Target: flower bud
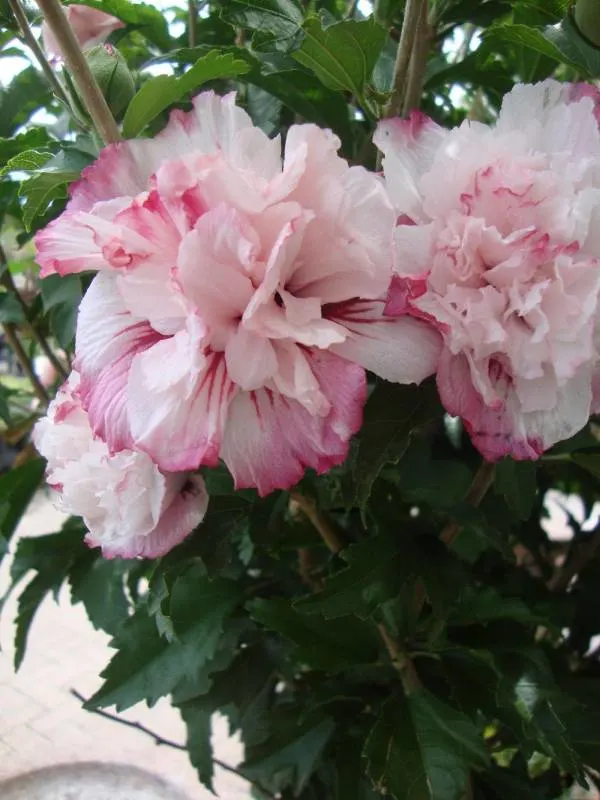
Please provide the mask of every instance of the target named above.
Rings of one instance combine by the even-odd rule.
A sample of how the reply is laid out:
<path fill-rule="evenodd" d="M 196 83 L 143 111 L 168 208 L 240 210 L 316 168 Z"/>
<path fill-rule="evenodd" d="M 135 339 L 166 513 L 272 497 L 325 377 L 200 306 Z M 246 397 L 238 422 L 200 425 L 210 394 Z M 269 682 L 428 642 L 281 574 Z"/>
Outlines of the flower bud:
<path fill-rule="evenodd" d="M 124 58 L 116 48 L 109 44 L 101 44 L 93 47 L 85 52 L 86 59 L 95 78 L 108 104 L 111 111 L 117 120 L 121 117 L 135 93 L 135 85 L 133 77 Z"/>

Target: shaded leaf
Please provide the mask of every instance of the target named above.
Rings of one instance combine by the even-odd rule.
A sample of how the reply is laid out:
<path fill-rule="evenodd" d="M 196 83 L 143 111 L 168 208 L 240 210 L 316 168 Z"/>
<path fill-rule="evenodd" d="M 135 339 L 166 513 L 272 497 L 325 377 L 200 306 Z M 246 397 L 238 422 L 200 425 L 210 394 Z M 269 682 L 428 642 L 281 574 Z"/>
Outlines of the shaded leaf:
<path fill-rule="evenodd" d="M 515 461 L 509 458 L 505 458 L 496 465 L 494 476 L 494 487 L 496 492 L 504 496 L 509 506 L 517 515 L 521 519 L 525 520 L 530 517 L 536 500 L 537 488 L 537 468 L 534 461 Z"/>

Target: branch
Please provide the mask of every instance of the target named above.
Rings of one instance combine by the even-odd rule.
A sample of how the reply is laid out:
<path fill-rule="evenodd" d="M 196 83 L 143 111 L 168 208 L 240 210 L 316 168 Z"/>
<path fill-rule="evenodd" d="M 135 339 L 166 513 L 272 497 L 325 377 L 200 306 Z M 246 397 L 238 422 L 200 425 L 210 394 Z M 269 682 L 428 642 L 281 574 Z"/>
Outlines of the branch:
<path fill-rule="evenodd" d="M 384 117 L 398 116 L 402 110 L 408 71 L 420 17 L 422 6 L 426 4 L 425 0 L 407 0 L 405 10 L 402 28 L 395 61 L 391 96 L 385 110 Z"/>
<path fill-rule="evenodd" d="M 407 116 L 411 111 L 418 108 L 420 104 L 424 78 L 431 40 L 431 30 L 428 20 L 427 0 L 423 0 L 418 20 L 410 63 L 403 106 L 403 116 Z"/>
<path fill-rule="evenodd" d="M 127 720 L 117 715 L 100 709 L 90 708 L 85 707 L 87 711 L 125 726 L 137 730 L 153 739 L 157 746 L 166 746 L 187 753 L 188 751 L 186 746 L 163 737 L 140 723 Z M 252 785 L 267 797 L 273 800 L 277 800 L 276 796 L 267 790 L 259 783 L 250 779 L 237 769 L 226 763 L 216 758 L 212 758 L 212 762 L 221 768 L 243 779 Z M 70 689 L 70 694 L 86 706 L 88 700 L 75 689 Z"/>
<path fill-rule="evenodd" d="M 6 253 L 0 244 L 0 267 L 4 270 L 0 279 L 0 283 L 14 296 L 22 310 L 26 321 L 25 325 L 30 334 L 38 344 L 60 377 L 65 380 L 68 376 L 66 371 L 45 338 L 30 320 L 30 310 L 16 286 L 7 265 Z"/>
<path fill-rule="evenodd" d="M 106 144 L 118 142 L 121 138 L 120 132 L 107 103 L 92 73 L 76 37 L 58 0 L 37 0 L 38 5 L 43 13 L 46 21 L 57 41 L 66 64 L 79 90 L 84 104 L 100 136 Z"/>
<path fill-rule="evenodd" d="M 198 10 L 196 0 L 188 0 L 188 44 L 189 48 L 193 48 L 196 46 L 197 30 L 197 24 Z"/>
<path fill-rule="evenodd" d="M 377 623 L 377 629 L 392 661 L 393 665 L 399 674 L 404 688 L 408 695 L 420 687 L 420 681 L 413 663 L 410 657 L 388 631 L 384 623 Z M 344 544 L 323 514 L 318 508 L 314 500 L 303 495 L 297 491 L 293 491 L 290 498 L 297 504 L 309 519 L 331 552 L 336 555 L 344 548 Z"/>
<path fill-rule="evenodd" d="M 600 528 L 598 528 L 588 540 L 575 548 L 567 558 L 563 565 L 555 569 L 554 573 L 547 584 L 548 589 L 553 592 L 565 591 L 570 584 L 572 579 L 583 570 L 588 563 L 592 560 L 600 546 Z"/>
<path fill-rule="evenodd" d="M 47 407 L 50 399 L 33 368 L 32 364 L 16 334 L 14 325 L 6 322 L 2 327 L 3 332 L 9 345 L 13 351 L 22 368 L 29 380 L 35 393 L 43 407 Z"/>
<path fill-rule="evenodd" d="M 26 16 L 20 4 L 19 0 L 8 0 L 11 9 L 19 26 L 23 39 L 30 49 L 38 62 L 45 76 L 58 99 L 70 110 L 71 106 L 67 95 L 59 80 L 47 59 L 42 48 L 35 37 L 30 27 Z"/>

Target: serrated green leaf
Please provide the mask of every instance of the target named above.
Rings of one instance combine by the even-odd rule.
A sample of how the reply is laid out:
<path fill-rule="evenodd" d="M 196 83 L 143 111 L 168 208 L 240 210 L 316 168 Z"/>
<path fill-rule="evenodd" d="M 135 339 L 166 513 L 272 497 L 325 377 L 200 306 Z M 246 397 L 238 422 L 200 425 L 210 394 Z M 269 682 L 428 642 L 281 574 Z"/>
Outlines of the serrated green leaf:
<path fill-rule="evenodd" d="M 83 294 L 81 277 L 77 275 L 70 275 L 64 276 L 52 275 L 39 281 L 44 311 L 48 314 L 51 330 L 62 348 L 68 348 L 74 339 L 76 323 L 79 306 Z"/>
<path fill-rule="evenodd" d="M 422 689 L 406 697 L 391 698 L 384 704 L 380 717 L 368 737 L 363 754 L 367 761 L 367 771 L 376 789 L 398 800 L 460 800 L 464 798 L 467 779 L 470 768 L 484 768 L 489 761 L 482 738 L 471 721 L 463 714 Z"/>
<path fill-rule="evenodd" d="M 527 520 L 531 515 L 536 500 L 537 488 L 537 467 L 534 461 L 515 461 L 509 458 L 505 458 L 496 465 L 494 476 L 494 488 L 496 492 L 504 496 L 507 503 L 520 519 Z"/>
<path fill-rule="evenodd" d="M 123 122 L 123 135 L 127 138 L 135 137 L 159 114 L 174 103 L 178 102 L 205 83 L 211 80 L 236 77 L 248 71 L 249 67 L 244 60 L 236 59 L 232 54 L 213 50 L 200 58 L 183 76 L 158 76 L 145 83 L 129 103 Z"/>
<path fill-rule="evenodd" d="M 386 31 L 372 18 L 365 21 L 346 20 L 323 28 L 320 18 L 312 16 L 307 19 L 303 27 L 305 37 L 301 47 L 293 56 L 295 60 L 312 70 L 323 84 L 328 88 L 339 91 L 347 91 L 364 103 L 366 85 L 369 80 L 386 39 Z"/>
<path fill-rule="evenodd" d="M 502 619 L 512 619 L 527 624 L 534 624 L 540 620 L 525 604 L 522 600 L 516 597 L 503 597 L 492 587 L 485 587 L 479 590 L 467 586 L 452 609 L 449 618 L 449 623 L 458 625 L 479 623 Z"/>
<path fill-rule="evenodd" d="M 45 212 L 52 201 L 59 199 L 65 199 L 67 195 L 67 186 L 76 176 L 67 177 L 58 172 L 41 174 L 21 183 L 19 190 L 19 196 L 25 200 L 22 210 L 22 217 L 25 228 L 29 231 L 35 218 Z"/>
<path fill-rule="evenodd" d="M 330 718 L 309 719 L 299 724 L 296 716 L 289 718 L 286 723 L 278 726 L 271 737 L 265 742 L 251 749 L 250 753 L 240 767 L 240 771 L 251 779 L 255 779 L 268 789 L 277 792 L 289 785 L 293 786 L 294 796 L 300 795 L 318 764 L 324 749 L 335 729 L 334 721 Z"/>
<path fill-rule="evenodd" d="M 40 484 L 45 470 L 45 461 L 41 458 L 31 460 L 20 466 L 0 476 L 0 533 L 6 541 L 9 541 Z"/>
<path fill-rule="evenodd" d="M 15 155 L 8 160 L 5 165 L 0 171 L 0 177 L 10 171 L 35 171 L 48 162 L 53 156 L 52 152 L 48 151 L 30 149 L 21 152 Z"/>
<path fill-rule="evenodd" d="M 177 641 L 169 642 L 158 634 L 156 624 L 143 607 L 126 622 L 112 644 L 118 651 L 102 675 L 105 680 L 103 685 L 88 703 L 92 707 L 116 706 L 119 711 L 144 699 L 151 706 L 160 698 L 168 694 L 185 678 L 196 679 L 214 656 L 218 646 L 224 620 L 240 599 L 240 591 L 235 582 L 223 579 L 209 580 L 201 568 L 195 568 L 176 580 L 170 597 L 170 614 L 177 637 Z"/>
<path fill-rule="evenodd" d="M 292 46 L 297 38 L 304 20 L 304 16 L 300 4 L 295 0 L 225 0 L 222 4 L 222 16 L 234 26 L 252 30 L 259 33 L 268 35 L 275 45 L 287 48 Z"/>
<path fill-rule="evenodd" d="M 14 323 L 18 324 L 25 321 L 25 315 L 21 306 L 14 295 L 8 292 L 0 292 L 0 323 Z"/>
<path fill-rule="evenodd" d="M 211 740 L 211 722 L 212 714 L 204 707 L 203 703 L 192 701 L 178 707 L 187 730 L 187 738 L 186 745 L 191 763 L 196 769 L 201 782 L 209 791 L 214 791 L 212 781 L 214 772 L 213 765 L 213 754 Z"/>
<path fill-rule="evenodd" d="M 252 601 L 249 605 L 251 616 L 267 628 L 276 632 L 289 639 L 297 645 L 295 657 L 298 661 L 305 662 L 314 668 L 334 672 L 358 665 L 375 661 L 378 654 L 377 641 L 373 633 L 374 629 L 370 626 L 359 625 L 351 619 L 324 620 L 318 617 L 309 617 L 294 610 L 290 602 L 283 598 L 271 598 Z"/>
<path fill-rule="evenodd" d="M 390 462 L 396 463 L 407 449 L 413 431 L 442 413 L 435 385 L 430 381 L 419 386 L 394 384 L 379 381 L 366 405 L 363 424 L 358 439 L 358 448 L 354 468 L 357 504 L 364 508 L 369 496 L 373 483 L 384 465 Z"/>
<path fill-rule="evenodd" d="M 33 149 L 40 150 L 56 144 L 49 136 L 46 130 L 40 127 L 33 127 L 26 131 L 9 138 L 0 138 L 0 167 L 4 167 L 8 161 L 17 156 L 24 151 Z"/>
<path fill-rule="evenodd" d="M 84 563 L 83 568 L 70 574 L 71 598 L 73 603 L 81 602 L 84 606 L 88 617 L 94 628 L 102 630 L 114 636 L 122 624 L 128 618 L 129 606 L 124 585 L 126 573 L 132 564 L 126 560 L 106 560 L 99 557 L 93 557 Z"/>

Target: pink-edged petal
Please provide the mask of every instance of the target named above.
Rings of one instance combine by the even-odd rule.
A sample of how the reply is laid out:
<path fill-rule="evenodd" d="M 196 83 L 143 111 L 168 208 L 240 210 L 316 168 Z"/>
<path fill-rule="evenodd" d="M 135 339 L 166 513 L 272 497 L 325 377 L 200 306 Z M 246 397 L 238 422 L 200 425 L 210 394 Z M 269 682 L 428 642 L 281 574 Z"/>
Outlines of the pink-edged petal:
<path fill-rule="evenodd" d="M 394 207 L 402 213 L 407 215 L 416 222 L 426 222 L 422 212 L 422 197 L 419 185 L 420 179 L 432 166 L 436 152 L 448 134 L 447 130 L 438 125 L 426 115 L 414 110 L 407 119 L 393 118 L 380 122 L 372 140 L 384 155 L 383 164 L 387 188 Z"/>
<path fill-rule="evenodd" d="M 109 543 L 105 543 L 91 531 L 86 538 L 86 543 L 93 547 L 97 546 L 101 547 L 103 556 L 107 558 L 121 557 L 126 558 L 157 558 L 163 556 L 186 538 L 202 521 L 206 513 L 209 499 L 204 482 L 199 475 L 176 475 L 166 474 L 165 479 L 165 494 L 167 501 L 163 503 L 154 527 L 148 533 L 125 537 Z"/>
<path fill-rule="evenodd" d="M 80 305 L 77 327 L 77 348 L 76 367 L 81 376 L 79 392 L 93 431 L 104 439 L 113 453 L 131 445 L 131 437 L 127 414 L 126 393 L 129 370 L 134 357 L 159 341 L 162 337 L 148 323 L 133 316 L 126 310 L 118 289 L 115 276 L 102 273 L 94 279 Z"/>
<path fill-rule="evenodd" d="M 262 496 L 278 488 L 290 488 L 301 478 L 307 467 L 322 473 L 343 462 L 347 455 L 350 438 L 359 430 L 362 420 L 362 411 L 366 396 L 366 381 L 363 369 L 326 352 L 315 352 L 308 356 L 311 367 L 324 395 L 331 404 L 330 410 L 325 416 L 311 415 L 300 403 L 268 390 L 239 394 L 231 404 L 221 454 L 235 479 L 236 487 L 256 487 Z"/>
<path fill-rule="evenodd" d="M 348 360 L 356 363 L 387 380 L 402 383 L 419 383 L 436 371 L 442 345 L 441 336 L 432 325 L 409 316 L 393 317 L 384 315 L 385 303 L 381 301 L 357 301 L 327 308 L 327 315 L 349 331 L 349 335 L 344 342 L 331 346 L 331 351 Z"/>
<path fill-rule="evenodd" d="M 251 165 L 256 162 L 269 176 L 274 171 L 280 145 L 260 132 L 253 133 L 252 123 L 246 112 L 235 105 L 235 94 L 220 97 L 211 91 L 196 95 L 193 111 L 173 110 L 163 131 L 152 139 L 133 139 L 105 147 L 96 162 L 83 170 L 80 180 L 71 186 L 71 199 L 68 210 L 89 210 L 97 201 L 119 196 L 135 196 L 146 189 L 148 180 L 165 161 L 170 161 L 195 152 L 211 155 L 220 151 L 241 164 Z M 259 133 L 262 137 L 259 144 L 257 137 Z M 251 134 L 243 136 L 248 128 Z M 271 165 L 266 169 L 265 160 Z M 271 154 L 265 157 L 264 150 Z"/>
<path fill-rule="evenodd" d="M 571 437 L 583 427 L 589 418 L 592 399 L 591 376 L 588 368 L 584 368 L 573 378 L 557 390 L 555 405 L 550 409 L 524 412 L 509 378 L 501 375 L 495 385 L 496 393 L 503 399 L 492 407 L 484 403 L 482 398 L 473 385 L 468 360 L 462 355 L 455 356 L 445 349 L 441 357 L 437 377 L 438 388 L 443 405 L 449 413 L 462 418 L 474 445 L 487 460 L 495 461 L 507 456 L 520 460 L 536 459 L 554 444 Z"/>
<path fill-rule="evenodd" d="M 164 471 L 196 470 L 201 464 L 216 465 L 228 408 L 237 390 L 227 374 L 223 353 L 202 355 L 201 342 L 186 329 L 158 344 L 135 359 L 130 372 L 127 394 L 128 412 L 135 446 L 147 453 Z"/>

